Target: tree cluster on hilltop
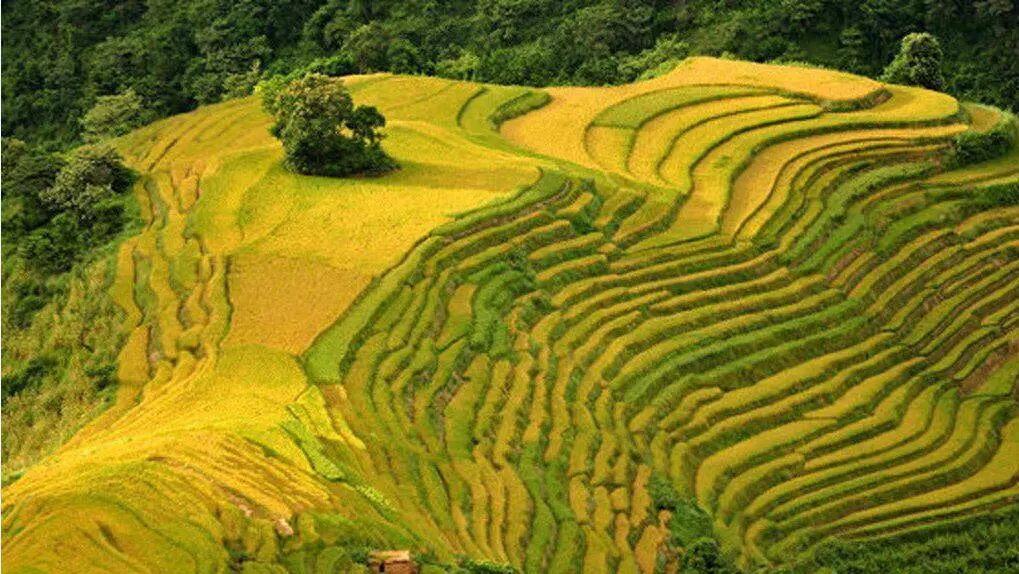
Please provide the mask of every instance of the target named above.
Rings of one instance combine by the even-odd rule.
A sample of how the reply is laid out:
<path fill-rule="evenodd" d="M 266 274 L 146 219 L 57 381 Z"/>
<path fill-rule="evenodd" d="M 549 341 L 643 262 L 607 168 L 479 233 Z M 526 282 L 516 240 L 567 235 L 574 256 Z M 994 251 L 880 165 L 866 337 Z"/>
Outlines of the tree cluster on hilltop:
<path fill-rule="evenodd" d="M 355 105 L 342 80 L 313 72 L 294 79 L 278 76 L 275 81 L 262 84 L 263 108 L 277 118 L 270 132 L 282 141 L 285 157 L 285 165 L 300 174 L 340 177 L 352 175 L 377 175 L 396 168 L 396 162 L 381 149 L 381 142 L 384 136 L 379 130 L 385 126 L 385 119 L 375 106 Z"/>
<path fill-rule="evenodd" d="M 893 58 L 903 37 L 913 32 L 930 32 L 938 38 L 945 52 L 944 87 L 957 96 L 1019 111 L 1019 4 L 1014 0 L 679 0 L 451 0 L 46 0 L 3 4 L 3 134 L 54 147 L 69 146 L 88 134 L 80 119 L 105 97 L 134 93 L 151 119 L 249 92 L 266 75 L 304 69 L 334 75 L 380 71 L 433 74 L 488 82 L 533 85 L 622 83 L 650 74 L 689 54 L 730 55 L 756 61 L 804 61 L 877 77 Z M 108 110 L 98 118 L 124 118 Z"/>

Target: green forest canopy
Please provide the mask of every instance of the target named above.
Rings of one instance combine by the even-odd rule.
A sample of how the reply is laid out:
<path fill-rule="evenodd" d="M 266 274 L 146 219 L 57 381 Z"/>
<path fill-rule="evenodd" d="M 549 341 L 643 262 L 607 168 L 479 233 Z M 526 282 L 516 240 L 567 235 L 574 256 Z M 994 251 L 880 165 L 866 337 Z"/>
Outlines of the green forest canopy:
<path fill-rule="evenodd" d="M 946 89 L 957 96 L 1019 111 L 1019 5 L 1013 0 L 406 0 L 22 0 L 3 4 L 3 133 L 34 143 L 63 148 L 81 140 L 81 119 L 99 98 L 132 90 L 140 96 L 149 117 L 165 116 L 246 92 L 266 73 L 283 73 L 305 67 L 331 74 L 380 71 L 433 74 L 507 84 L 606 84 L 627 82 L 671 59 L 691 54 L 730 55 L 756 61 L 802 61 L 875 76 L 892 60 L 905 34 L 927 31 L 935 35 L 944 47 Z"/>

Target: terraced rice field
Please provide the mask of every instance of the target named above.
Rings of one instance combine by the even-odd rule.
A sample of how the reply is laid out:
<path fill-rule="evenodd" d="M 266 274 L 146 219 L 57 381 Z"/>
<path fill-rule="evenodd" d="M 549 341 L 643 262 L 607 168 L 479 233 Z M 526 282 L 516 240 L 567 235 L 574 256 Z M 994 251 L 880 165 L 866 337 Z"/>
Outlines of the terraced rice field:
<path fill-rule="evenodd" d="M 107 571 L 224 571 L 243 549 L 246 571 L 329 571 L 342 557 L 322 550 L 340 539 L 374 547 L 427 549 L 443 561 L 459 554 L 511 564 L 522 571 L 653 572 L 678 560 L 669 547 L 669 512 L 655 507 L 647 485 L 657 475 L 707 512 L 725 552 L 745 569 L 796 563 L 828 537 L 863 539 L 897 534 L 1019 503 L 1019 411 L 1016 407 L 1019 342 L 1019 208 L 992 200 L 1019 182 L 1017 153 L 984 164 L 950 169 L 954 136 L 1001 120 L 984 107 L 971 114 L 950 96 L 830 72 L 694 58 L 663 79 L 614 88 L 552 88 L 548 105 L 503 122 L 533 91 L 424 78 L 374 76 L 349 79 L 356 101 L 377 104 L 390 121 L 386 146 L 404 167 L 383 179 L 342 181 L 300 177 L 285 172 L 256 101 L 240 99 L 156 124 L 124 138 L 120 147 L 144 177 L 137 190 L 149 227 L 121 250 L 116 292 L 131 336 L 121 356 L 119 403 L 58 453 L 4 490 L 5 548 L 10 566 Z"/>

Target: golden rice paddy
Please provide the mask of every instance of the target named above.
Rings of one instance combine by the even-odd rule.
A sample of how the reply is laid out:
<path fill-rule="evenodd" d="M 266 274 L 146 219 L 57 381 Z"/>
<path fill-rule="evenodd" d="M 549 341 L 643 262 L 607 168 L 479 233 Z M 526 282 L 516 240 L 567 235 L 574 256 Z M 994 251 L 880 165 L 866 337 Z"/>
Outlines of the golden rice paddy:
<path fill-rule="evenodd" d="M 650 484 L 663 482 L 705 512 L 727 558 L 748 569 L 795 564 L 830 536 L 874 537 L 920 529 L 950 516 L 973 515 L 1019 500 L 1015 482 L 1019 429 L 1015 382 L 1017 211 L 985 200 L 1003 185 L 1019 184 L 1014 155 L 950 170 L 953 138 L 963 130 L 986 131 L 998 114 L 939 94 L 828 71 L 693 57 L 661 79 L 607 88 L 548 88 L 549 103 L 506 121 L 503 113 L 534 90 L 386 74 L 347 78 L 355 101 L 379 106 L 388 121 L 384 146 L 403 167 L 381 178 L 307 178 L 286 171 L 257 98 L 236 99 L 152 124 L 118 140 L 122 152 L 141 176 L 136 191 L 147 227 L 119 250 L 112 295 L 124 311 L 118 404 L 3 491 L 4 547 L 11 572 L 70 571 L 284 572 L 300 559 L 328 571 L 327 547 L 410 548 L 448 564 L 458 555 L 506 563 L 522 571 L 675 571 L 680 555 L 670 539 L 669 510 L 656 506 Z"/>

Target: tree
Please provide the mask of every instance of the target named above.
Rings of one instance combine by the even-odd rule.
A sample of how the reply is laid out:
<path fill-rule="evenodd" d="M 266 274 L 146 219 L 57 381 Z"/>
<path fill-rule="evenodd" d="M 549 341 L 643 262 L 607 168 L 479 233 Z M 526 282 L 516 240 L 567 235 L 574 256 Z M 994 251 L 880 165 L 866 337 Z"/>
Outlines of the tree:
<path fill-rule="evenodd" d="M 932 35 L 928 33 L 914 33 L 906 36 L 902 41 L 899 53 L 890 64 L 886 67 L 881 79 L 886 82 L 919 86 L 935 90 L 944 90 L 945 82 L 942 70 L 942 62 L 943 54 L 939 41 Z"/>
<path fill-rule="evenodd" d="M 378 22 L 359 27 L 348 35 L 342 47 L 343 52 L 349 54 L 358 67 L 360 72 L 367 73 L 385 71 L 389 65 L 389 50 L 392 37 Z"/>
<path fill-rule="evenodd" d="M 985 22 L 989 23 L 995 36 L 999 36 L 1003 34 L 1007 28 L 1007 24 L 1012 14 L 1012 22 L 1016 21 L 1016 16 L 1012 13 L 1016 8 L 1014 4 L 1014 0 L 978 0 L 974 5 L 978 17 Z"/>
<path fill-rule="evenodd" d="M 439 76 L 449 78 L 463 80 L 473 80 L 477 73 L 478 69 L 481 64 L 481 60 L 474 51 L 464 50 L 456 59 L 452 58 L 440 61 L 435 64 L 436 72 Z"/>
<path fill-rule="evenodd" d="M 274 89 L 270 86 L 263 101 L 268 111 L 277 117 L 271 132 L 282 141 L 286 157 L 286 165 L 297 173 L 340 177 L 355 174 L 377 174 L 396 168 L 397 164 L 381 148 L 382 134 L 379 130 L 385 126 L 385 118 L 374 106 L 356 106 L 341 80 L 313 73 L 293 80 L 282 89 Z"/>
<path fill-rule="evenodd" d="M 779 5 L 781 9 L 780 14 L 787 22 L 790 27 L 799 34 L 803 34 L 809 31 L 812 25 L 817 19 L 823 11 L 824 7 L 823 0 L 781 0 Z"/>
<path fill-rule="evenodd" d="M 387 50 L 386 56 L 389 71 L 400 74 L 413 74 L 421 72 L 423 68 L 422 59 L 418 50 L 411 42 L 405 39 L 397 37 L 391 41 Z"/>
<path fill-rule="evenodd" d="M 858 74 L 864 74 L 868 71 L 867 67 L 866 38 L 859 28 L 854 26 L 850 26 L 842 30 L 839 37 L 839 48 L 837 54 L 838 61 L 840 68 Z"/>
<path fill-rule="evenodd" d="M 121 164 L 120 156 L 109 146 L 100 144 L 81 146 L 66 157 L 30 148 L 17 140 L 5 139 L 3 143 L 4 193 L 4 216 L 3 227 L 5 255 L 17 253 L 30 269 L 40 271 L 45 275 L 63 273 L 91 249 L 102 244 L 122 229 L 124 208 L 123 193 L 133 181 L 133 174 Z"/>
<path fill-rule="evenodd" d="M 89 141 L 95 141 L 124 134 L 143 124 L 143 108 L 141 99 L 131 88 L 121 94 L 116 95 L 100 96 L 92 107 L 81 120 L 85 139 Z"/>
<path fill-rule="evenodd" d="M 636 55 L 625 58 L 619 64 L 619 75 L 628 82 L 638 79 L 648 79 L 668 72 L 690 54 L 690 46 L 685 42 L 681 41 L 677 35 L 665 35 L 658 38 L 654 47 L 643 51 Z"/>
<path fill-rule="evenodd" d="M 685 571 L 698 574 L 721 574 L 727 572 L 728 569 L 722 556 L 718 542 L 711 538 L 704 537 L 696 540 L 692 543 L 688 550 Z"/>
<path fill-rule="evenodd" d="M 223 92 L 222 97 L 224 100 L 243 97 L 251 94 L 254 88 L 257 84 L 261 75 L 260 62 L 256 60 L 247 72 L 227 75 L 223 81 Z"/>
<path fill-rule="evenodd" d="M 885 61 L 892 52 L 898 40 L 913 30 L 922 28 L 924 20 L 923 10 L 916 10 L 923 5 L 912 2 L 903 2 L 899 0 L 863 0 L 859 5 L 859 12 L 853 15 L 855 22 L 866 35 L 871 43 L 872 53 L 877 57 L 878 61 Z"/>
<path fill-rule="evenodd" d="M 73 152 L 66 163 L 58 173 L 52 186 L 40 194 L 42 200 L 56 209 L 72 213 L 81 223 L 95 223 L 101 216 L 106 216 L 107 202 L 128 188 L 133 178 L 131 172 L 122 165 L 120 156 L 111 146 L 100 144 L 81 146 Z"/>
<path fill-rule="evenodd" d="M 1011 12 L 1015 9 L 1014 0 L 977 0 L 974 4 L 978 16 L 989 21 L 998 21 L 999 24 Z"/>
<path fill-rule="evenodd" d="M 185 91 L 201 104 L 220 101 L 224 93 L 224 83 L 229 76 L 239 75 L 243 77 L 231 80 L 231 88 L 237 89 L 237 83 L 244 83 L 243 75 L 271 59 L 273 50 L 267 19 L 272 11 L 272 3 L 265 0 L 250 0 L 242 2 L 229 2 L 213 0 L 208 3 L 198 2 L 190 6 L 195 24 L 202 23 L 193 33 L 195 44 L 202 57 L 191 60 L 183 79 Z"/>
<path fill-rule="evenodd" d="M 323 53 L 329 53 L 340 49 L 346 37 L 359 27 L 358 21 L 352 17 L 343 2 L 339 0 L 332 0 L 315 11 L 303 26 L 302 35 L 305 42 L 314 46 Z"/>
<path fill-rule="evenodd" d="M 57 155 L 33 149 L 22 141 L 12 138 L 4 138 L 2 142 L 3 204 L 3 238 L 6 245 L 16 243 L 21 236 L 47 223 L 56 214 L 52 207 L 41 199 L 41 195 L 51 187 L 65 162 Z"/>

